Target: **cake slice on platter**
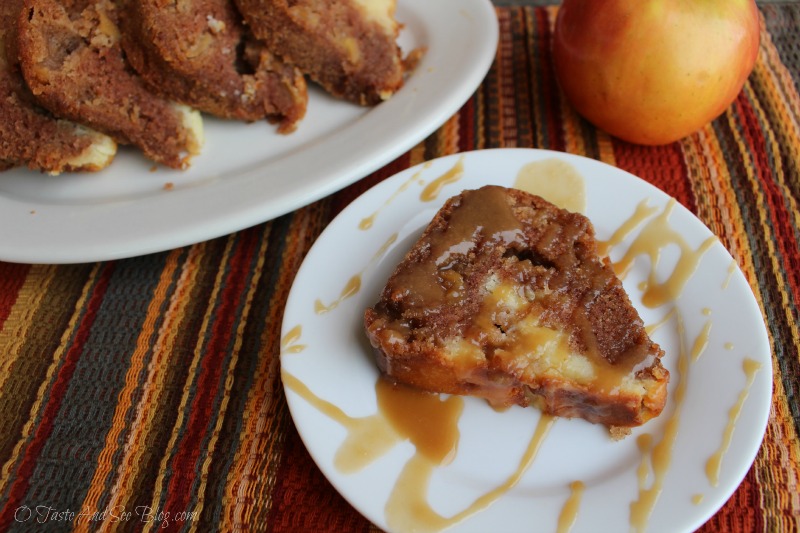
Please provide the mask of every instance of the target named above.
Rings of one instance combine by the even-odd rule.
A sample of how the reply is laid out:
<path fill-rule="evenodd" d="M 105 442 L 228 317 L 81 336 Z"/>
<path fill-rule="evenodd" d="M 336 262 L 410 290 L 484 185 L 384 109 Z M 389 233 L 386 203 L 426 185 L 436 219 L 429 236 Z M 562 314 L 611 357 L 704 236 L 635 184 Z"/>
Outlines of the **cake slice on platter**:
<path fill-rule="evenodd" d="M 389 278 L 376 304 L 365 311 L 364 324 L 381 372 L 391 380 L 428 391 L 482 397 L 497 407 L 535 405 L 546 413 L 563 417 L 578 417 L 609 427 L 616 437 L 658 415 L 665 405 L 669 373 L 661 364 L 662 349 L 650 339 L 639 316 L 607 260 L 598 256 L 592 223 L 583 215 L 563 210 L 537 196 L 519 190 L 488 185 L 478 190 L 467 190 L 447 201 Z"/>
<path fill-rule="evenodd" d="M 400 26 L 395 19 L 395 0 L 235 0 L 247 23 L 257 38 L 261 39 L 271 51 L 298 68 L 332 95 L 363 105 L 374 105 L 389 98 L 403 85 L 405 72 L 409 63 L 404 61 L 397 42 Z"/>
<path fill-rule="evenodd" d="M 54 114 L 91 127 L 112 137 L 120 144 L 134 144 L 151 160 L 173 168 L 186 168 L 191 157 L 199 152 L 203 143 L 202 120 L 198 112 L 160 97 L 151 92 L 127 65 L 119 40 L 116 5 L 111 0 L 24 0 L 18 20 L 18 49 L 23 76 L 38 102 Z"/>
<path fill-rule="evenodd" d="M 24 81 L 19 65 L 16 41 L 16 22 L 22 6 L 22 0 L 4 0 L 0 5 L 0 170 L 22 166 L 52 174 L 59 174 L 66 171 L 97 171 L 109 165 L 115 156 L 118 146 L 110 137 L 70 121 L 58 119 L 38 105 Z"/>
<path fill-rule="evenodd" d="M 285 133 L 293 131 L 306 112 L 308 95 L 305 78 L 300 71 L 282 61 L 253 36 L 244 23 L 232 0 L 183 0 L 179 2 L 164 2 L 160 0 L 121 0 L 123 45 L 131 64 L 156 92 L 218 117 L 249 121 L 265 119 L 279 123 L 278 131 Z"/>

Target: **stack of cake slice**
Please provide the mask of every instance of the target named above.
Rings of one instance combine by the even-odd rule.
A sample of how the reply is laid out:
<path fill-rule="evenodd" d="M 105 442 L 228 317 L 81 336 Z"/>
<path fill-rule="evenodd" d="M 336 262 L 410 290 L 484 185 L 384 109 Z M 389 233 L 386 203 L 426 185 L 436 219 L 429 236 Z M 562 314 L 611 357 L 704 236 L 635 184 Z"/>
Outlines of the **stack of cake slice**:
<path fill-rule="evenodd" d="M 4 74 L 0 87 L 4 96 L 0 109 L 3 116 L 0 170 L 20 165 L 55 174 L 73 170 L 98 170 L 108 165 L 116 154 L 116 143 L 136 145 L 149 159 L 172 168 L 186 168 L 204 143 L 201 112 L 222 118 L 249 121 L 265 119 L 278 124 L 278 132 L 291 133 L 307 113 L 307 77 L 334 96 L 364 105 L 374 105 L 388 98 L 402 86 L 409 62 L 404 61 L 396 41 L 400 25 L 394 20 L 394 0 L 336 0 L 330 1 L 230 0 L 5 0 L 0 8 L 0 66 Z"/>

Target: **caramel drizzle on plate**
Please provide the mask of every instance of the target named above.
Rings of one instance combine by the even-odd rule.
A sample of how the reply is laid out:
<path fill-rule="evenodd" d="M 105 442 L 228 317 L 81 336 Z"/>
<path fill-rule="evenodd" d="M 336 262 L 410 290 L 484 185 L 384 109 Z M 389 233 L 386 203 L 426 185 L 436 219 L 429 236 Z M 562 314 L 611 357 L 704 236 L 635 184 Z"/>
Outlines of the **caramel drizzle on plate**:
<path fill-rule="evenodd" d="M 352 276 L 341 291 L 339 297 L 329 304 L 324 304 L 320 299 L 316 299 L 314 305 L 315 314 L 325 314 L 337 308 L 343 301 L 354 296 L 360 291 L 362 282 L 362 277 L 364 273 L 388 251 L 398 238 L 398 234 L 394 232 L 373 256 L 365 268 L 357 274 Z"/>

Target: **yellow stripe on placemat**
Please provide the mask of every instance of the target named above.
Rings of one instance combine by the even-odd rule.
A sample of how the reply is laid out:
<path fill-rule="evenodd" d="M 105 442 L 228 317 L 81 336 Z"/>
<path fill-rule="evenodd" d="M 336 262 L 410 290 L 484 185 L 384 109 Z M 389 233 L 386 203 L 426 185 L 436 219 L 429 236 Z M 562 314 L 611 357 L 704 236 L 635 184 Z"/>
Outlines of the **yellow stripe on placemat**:
<path fill-rule="evenodd" d="M 28 338 L 31 330 L 35 325 L 34 318 L 57 271 L 57 267 L 53 265 L 33 265 L 27 274 L 16 300 L 0 332 L 0 345 L 6 346 L 0 365 L 0 393 L 1 393 L 21 352 L 21 348 Z"/>
<path fill-rule="evenodd" d="M 154 418 L 161 405 L 161 396 L 164 391 L 163 375 L 167 369 L 181 322 L 191 301 L 189 294 L 196 281 L 199 270 L 198 265 L 206 250 L 206 243 L 200 243 L 191 247 L 184 263 L 171 300 L 164 317 L 163 324 L 153 347 L 153 355 L 142 391 L 141 398 L 135 409 L 135 417 L 131 425 L 130 434 L 124 446 L 124 453 L 118 469 L 118 476 L 111 490 L 109 508 L 128 508 L 130 500 L 135 497 L 132 486 L 137 476 L 146 448 L 148 435 L 152 428 Z M 104 521 L 101 525 L 101 530 L 106 530 L 112 523 Z"/>
<path fill-rule="evenodd" d="M 8 483 L 14 478 L 9 473 L 18 462 L 23 449 L 28 442 L 36 422 L 39 418 L 39 414 L 45 403 L 45 398 L 51 386 L 54 377 L 70 344 L 70 340 L 79 324 L 82 312 L 103 269 L 103 265 L 99 263 L 94 265 L 83 288 L 67 327 L 62 336 L 58 347 L 54 352 L 51 362 L 37 392 L 36 398 L 29 412 L 28 418 L 23 428 L 19 439 L 11 455 L 0 471 L 0 493 L 5 493 Z"/>
<path fill-rule="evenodd" d="M 761 82 L 765 92 L 766 105 L 779 117 L 779 128 L 775 129 L 766 128 L 765 132 L 773 143 L 772 159 L 779 168 L 776 168 L 777 180 L 782 192 L 782 196 L 790 205 L 789 213 L 793 218 L 795 227 L 800 227 L 800 208 L 785 179 L 785 173 L 781 167 L 783 163 L 779 147 L 790 148 L 793 157 L 788 158 L 788 163 L 793 166 L 795 171 L 800 171 L 800 125 L 797 120 L 800 115 L 800 96 L 785 65 L 781 62 L 771 37 L 767 32 L 762 19 L 762 37 L 759 60 L 755 66 L 752 77 Z M 767 119 L 761 105 L 753 98 L 757 106 L 756 111 L 764 125 L 771 124 Z"/>
<path fill-rule="evenodd" d="M 197 492 L 197 503 L 194 511 L 201 516 L 205 503 L 205 494 L 208 476 L 217 441 L 221 432 L 231 394 L 234 381 L 234 373 L 238 360 L 247 321 L 263 270 L 269 239 L 270 227 L 267 228 L 262 238 L 257 253 L 257 259 L 245 298 L 244 304 L 235 334 L 230 360 L 228 364 L 224 385 L 224 391 L 216 417 L 216 422 L 201 466 L 200 483 Z M 190 531 L 198 530 L 199 521 L 192 521 Z"/>
<path fill-rule="evenodd" d="M 760 55 L 752 76 L 763 86 L 764 103 L 759 102 L 749 82 L 745 87 L 745 93 L 753 104 L 753 108 L 765 134 L 775 177 L 774 183 L 780 190 L 782 198 L 789 203 L 788 210 L 796 227 L 800 226 L 800 210 L 786 182 L 786 172 L 780 150 L 790 148 L 793 158 L 789 158 L 788 163 L 795 166 L 794 172 L 798 171 L 797 157 L 800 151 L 800 135 L 796 117 L 800 110 L 800 96 L 769 35 L 765 30 L 762 19 L 762 37 Z M 788 519 L 780 512 L 790 505 L 777 500 L 796 497 L 796 490 L 789 492 L 774 490 L 776 486 L 797 488 L 800 484 L 796 467 L 800 462 L 800 443 L 797 439 L 789 399 L 782 380 L 778 376 L 773 382 L 773 415 L 768 419 L 767 436 L 765 443 L 756 459 L 756 475 L 760 481 L 766 477 L 785 476 L 781 481 L 771 479 L 758 487 L 772 486 L 773 491 L 760 491 L 766 531 L 783 531 L 798 526 L 795 521 L 784 522 Z M 764 226 L 763 241 L 768 247 L 774 275 L 782 304 L 775 312 L 783 312 L 789 326 L 789 333 L 795 346 L 800 346 L 799 332 L 794 317 L 789 310 L 791 306 L 791 291 L 786 285 L 785 275 L 776 255 L 771 225 L 764 212 L 763 196 L 760 186 L 757 191 L 759 218 Z M 778 115 L 780 128 L 770 129 L 764 105 Z M 776 352 L 772 349 L 772 362 L 775 373 L 780 368 Z M 762 302 L 759 298 L 763 316 L 767 316 Z M 769 329 L 771 346 L 776 343 Z M 749 277 L 755 282 L 755 271 Z"/>
<path fill-rule="evenodd" d="M 747 166 L 747 175 L 754 188 L 758 197 L 757 206 L 760 220 L 765 230 L 765 237 L 764 242 L 768 247 L 773 269 L 778 286 L 781 302 L 781 309 L 785 315 L 793 342 L 796 346 L 800 346 L 800 333 L 797 329 L 794 319 L 790 311 L 792 307 L 791 300 L 791 290 L 786 284 L 785 274 L 778 259 L 781 254 L 777 252 L 775 243 L 777 239 L 772 231 L 773 227 L 765 209 L 766 205 L 760 184 L 757 181 L 751 170 L 752 164 Z M 771 161 L 774 167 L 770 169 L 771 173 L 775 178 L 773 182 L 780 190 L 782 198 L 789 199 L 791 207 L 795 212 L 795 220 L 798 219 L 796 203 L 791 200 L 792 194 L 786 184 L 784 172 L 781 163 L 781 155 L 777 149 L 779 145 L 770 129 L 766 126 L 767 120 L 763 109 L 759 103 L 749 84 L 745 84 L 744 91 L 753 105 L 753 109 L 760 123 L 764 125 L 763 130 L 767 138 L 765 143 L 768 150 L 771 150 Z"/>
<path fill-rule="evenodd" d="M 131 362 L 125 377 L 125 383 L 117 398 L 112 426 L 106 436 L 104 448 L 99 454 L 95 471 L 86 496 L 80 509 L 92 514 L 99 510 L 98 504 L 113 466 L 112 459 L 117 452 L 119 435 L 125 428 L 125 417 L 132 404 L 134 391 L 139 387 L 138 378 L 142 371 L 150 348 L 150 344 L 165 300 L 169 295 L 168 290 L 178 265 L 178 260 L 182 252 L 177 249 L 169 254 L 150 303 L 131 358 Z M 74 532 L 89 531 L 90 521 L 77 521 Z"/>
<path fill-rule="evenodd" d="M 280 396 L 274 386 L 280 386 L 279 376 L 279 358 L 277 353 L 262 353 L 254 373 L 254 378 L 243 413 L 252 414 L 243 419 L 238 444 L 227 479 L 222 504 L 223 508 L 219 531 L 245 530 L 260 519 L 266 520 L 266 516 L 272 508 L 272 492 L 283 452 L 282 440 L 275 438 L 276 422 L 274 415 L 275 403 Z M 264 321 L 259 345 L 265 347 L 276 347 L 280 345 L 281 319 L 285 302 L 297 269 L 314 239 L 307 237 L 319 235 L 325 223 L 322 211 L 310 206 L 296 212 L 288 229 L 280 264 L 280 269 L 269 306 L 269 312 Z M 253 517 L 254 512 L 260 513 L 263 517 Z"/>
<path fill-rule="evenodd" d="M 200 330 L 197 336 L 197 341 L 179 406 L 176 421 L 163 457 L 160 463 L 159 473 L 154 486 L 154 493 L 151 499 L 150 508 L 155 509 L 160 508 L 160 502 L 162 494 L 166 490 L 165 483 L 165 475 L 168 470 L 169 461 L 173 457 L 178 440 L 184 426 L 187 415 L 187 408 L 190 398 L 192 389 L 191 384 L 195 382 L 203 353 L 203 341 L 207 335 L 208 329 L 213 320 L 216 307 L 215 303 L 218 299 L 226 273 L 225 265 L 230 262 L 236 238 L 233 234 L 226 239 L 225 247 L 209 301 L 208 307 L 204 316 Z M 155 524 L 151 522 L 145 526 L 144 531 L 151 531 Z"/>
<path fill-rule="evenodd" d="M 739 153 L 743 160 L 743 166 L 755 200 L 752 204 L 757 215 L 753 220 L 759 224 L 759 239 L 767 249 L 773 275 L 782 304 L 782 309 L 773 309 L 778 312 L 787 310 L 788 294 L 780 263 L 776 255 L 775 238 L 767 210 L 767 204 L 763 193 L 762 186 L 755 174 L 755 163 L 752 161 L 748 145 L 742 137 L 734 113 L 727 113 L 727 119 L 731 130 L 739 148 Z M 792 418 L 785 389 L 780 379 L 774 379 L 773 406 L 777 416 L 769 418 L 768 426 L 771 432 L 782 437 L 780 441 L 786 446 L 783 453 L 775 449 L 779 454 L 776 462 L 788 466 L 784 470 L 792 472 L 791 464 L 796 464 L 799 456 L 798 442 L 790 428 L 784 426 L 791 423 Z M 762 315 L 767 317 L 755 270 L 746 273 L 756 296 Z M 762 472 L 774 471 L 774 466 L 760 461 L 758 465 Z M 773 505 L 762 508 L 766 513 L 765 519 L 769 522 L 770 518 L 768 510 L 777 506 Z M 772 350 L 773 368 L 778 369 L 778 363 L 774 350 Z M 772 332 L 768 330 L 771 347 L 775 342 Z M 772 530 L 778 524 L 768 524 L 768 530 Z M 762 492 L 762 499 L 766 496 Z"/>

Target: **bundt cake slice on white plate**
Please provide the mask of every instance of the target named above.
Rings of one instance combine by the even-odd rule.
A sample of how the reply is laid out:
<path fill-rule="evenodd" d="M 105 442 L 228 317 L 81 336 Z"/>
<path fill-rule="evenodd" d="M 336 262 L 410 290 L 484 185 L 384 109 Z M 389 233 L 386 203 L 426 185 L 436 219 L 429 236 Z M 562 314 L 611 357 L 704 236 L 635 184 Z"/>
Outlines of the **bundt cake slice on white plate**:
<path fill-rule="evenodd" d="M 381 371 L 390 379 L 428 391 L 479 396 L 498 406 L 534 404 L 550 415 L 581 418 L 610 427 L 616 437 L 658 415 L 665 405 L 669 372 L 661 365 L 662 349 L 650 339 L 639 316 L 606 259 L 598 257 L 592 224 L 585 216 L 560 209 L 540 197 L 515 189 L 487 185 L 479 190 L 469 190 L 448 200 L 390 277 L 377 303 L 365 311 L 365 325 Z"/>

